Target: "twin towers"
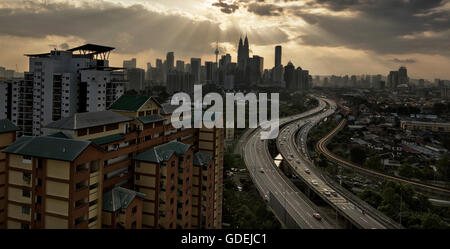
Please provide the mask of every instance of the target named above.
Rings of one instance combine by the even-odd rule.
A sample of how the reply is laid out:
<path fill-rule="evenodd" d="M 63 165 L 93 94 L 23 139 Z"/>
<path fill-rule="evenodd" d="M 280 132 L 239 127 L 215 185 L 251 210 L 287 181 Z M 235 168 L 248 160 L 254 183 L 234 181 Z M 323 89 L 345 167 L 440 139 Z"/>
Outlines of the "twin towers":
<path fill-rule="evenodd" d="M 246 69 L 249 58 L 249 44 L 247 36 L 246 35 L 245 40 L 243 44 L 242 37 L 240 38 L 238 50 L 238 58 L 237 63 L 238 61 L 238 67 L 245 70 L 245 67 Z"/>

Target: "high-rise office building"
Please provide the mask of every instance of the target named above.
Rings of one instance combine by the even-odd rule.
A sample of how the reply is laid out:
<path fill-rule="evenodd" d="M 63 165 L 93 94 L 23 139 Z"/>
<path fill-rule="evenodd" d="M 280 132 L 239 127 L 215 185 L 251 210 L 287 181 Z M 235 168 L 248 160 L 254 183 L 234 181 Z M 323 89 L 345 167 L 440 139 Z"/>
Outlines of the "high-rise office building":
<path fill-rule="evenodd" d="M 388 78 L 388 86 L 391 88 L 396 88 L 399 84 L 399 72 L 397 71 L 390 71 Z"/>
<path fill-rule="evenodd" d="M 239 70 L 244 71 L 246 70 L 249 58 L 249 44 L 247 36 L 245 38 L 245 42 L 243 43 L 241 37 L 240 39 L 238 47 L 238 66 Z"/>
<path fill-rule="evenodd" d="M 12 120 L 21 130 L 19 136 L 24 134 L 37 136 L 42 134 L 41 129 L 43 125 L 78 112 L 104 110 L 114 101 L 123 94 L 126 83 L 123 76 L 123 72 L 118 68 L 109 67 L 108 56 L 110 51 L 115 48 L 89 44 L 65 51 L 56 50 L 43 54 L 28 54 L 29 60 L 29 72 L 25 72 L 23 79 L 13 80 L 13 89 Z"/>
<path fill-rule="evenodd" d="M 132 69 L 136 68 L 136 58 L 132 58 L 131 60 L 124 60 L 123 63 L 123 68 L 128 69 Z"/>
<path fill-rule="evenodd" d="M 145 70 L 140 68 L 134 68 L 132 69 L 127 69 L 126 72 L 128 83 L 126 90 L 134 90 L 138 92 L 145 89 L 145 84 L 144 86 L 145 80 Z"/>
<path fill-rule="evenodd" d="M 409 79 L 407 74 L 407 70 L 405 66 L 404 68 L 403 66 L 399 68 L 398 72 L 398 76 L 399 84 L 409 84 Z"/>
<path fill-rule="evenodd" d="M 295 90 L 297 86 L 296 83 L 295 67 L 294 66 L 291 61 L 285 66 L 284 71 L 284 80 L 286 84 L 286 88 L 290 90 Z"/>
<path fill-rule="evenodd" d="M 180 72 L 185 72 L 185 65 L 184 61 L 180 60 L 177 60 L 176 63 L 176 70 Z"/>
<path fill-rule="evenodd" d="M 282 53 L 282 46 L 276 46 L 275 49 L 275 67 L 277 67 L 281 65 Z"/>
<path fill-rule="evenodd" d="M 174 52 L 168 52 L 166 56 L 166 64 L 167 72 L 172 71 L 174 68 L 175 59 L 174 58 Z"/>
<path fill-rule="evenodd" d="M 167 83 L 166 85 L 167 93 L 172 94 L 178 92 L 193 93 L 194 77 L 192 74 L 186 72 L 178 71 L 172 71 L 168 73 L 167 78 Z"/>
<path fill-rule="evenodd" d="M 191 71 L 190 71 L 193 76 L 194 74 L 194 83 L 198 83 L 200 82 L 201 66 L 201 58 L 191 58 Z"/>

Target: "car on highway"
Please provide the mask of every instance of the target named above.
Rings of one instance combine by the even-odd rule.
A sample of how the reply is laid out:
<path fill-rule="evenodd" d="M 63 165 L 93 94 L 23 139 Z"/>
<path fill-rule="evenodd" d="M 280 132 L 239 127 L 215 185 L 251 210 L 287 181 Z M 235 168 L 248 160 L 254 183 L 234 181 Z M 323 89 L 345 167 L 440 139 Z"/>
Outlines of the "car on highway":
<path fill-rule="evenodd" d="M 310 174 L 310 170 L 307 168 L 306 167 L 304 171 L 306 172 L 304 173 Z"/>
<path fill-rule="evenodd" d="M 259 172 L 261 173 L 265 173 L 262 167 Z"/>
<path fill-rule="evenodd" d="M 296 163 L 300 164 L 302 162 L 300 160 L 296 160 Z"/>
<path fill-rule="evenodd" d="M 331 196 L 330 192 L 326 189 L 323 189 L 323 193 L 327 196 L 329 196 L 327 197 Z"/>
<path fill-rule="evenodd" d="M 321 220 L 322 218 L 320 214 L 318 213 L 313 213 L 313 217 L 318 220 Z"/>
<path fill-rule="evenodd" d="M 332 196 L 337 197 L 338 196 L 336 192 L 332 190 L 330 190 L 331 195 L 334 195 Z"/>
<path fill-rule="evenodd" d="M 311 181 L 314 186 L 318 186 L 318 182 L 315 180 L 313 180 Z"/>

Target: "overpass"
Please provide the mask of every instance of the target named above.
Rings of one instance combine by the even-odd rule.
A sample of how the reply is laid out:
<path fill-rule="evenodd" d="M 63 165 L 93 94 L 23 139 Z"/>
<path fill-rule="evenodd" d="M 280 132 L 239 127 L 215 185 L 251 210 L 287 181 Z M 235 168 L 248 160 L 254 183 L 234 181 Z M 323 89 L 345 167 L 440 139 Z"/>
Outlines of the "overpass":
<path fill-rule="evenodd" d="M 328 107 L 324 111 L 306 119 L 301 119 L 290 123 L 283 127 L 277 140 L 277 148 L 287 163 L 306 186 L 309 193 L 311 191 L 323 200 L 356 228 L 369 229 L 401 228 L 398 224 L 377 210 L 373 209 L 369 205 L 342 188 L 330 179 L 325 177 L 320 170 L 315 167 L 309 158 L 306 149 L 306 139 L 310 130 L 321 121 L 334 113 L 336 109 L 336 103 L 330 100 L 324 99 L 320 99 L 320 101 L 326 102 Z M 296 140 L 298 134 L 299 141 Z"/>
<path fill-rule="evenodd" d="M 316 229 L 330 229 L 334 227 L 325 219 L 319 220 L 314 218 L 313 214 L 318 212 L 319 208 L 313 203 L 277 168 L 268 150 L 268 140 L 261 140 L 260 137 L 262 129 L 259 128 L 255 129 L 249 129 L 241 138 L 238 144 L 238 147 L 248 169 L 253 182 L 258 190 L 283 226 L 287 228 Z M 281 125 L 319 113 L 327 106 L 322 100 L 317 107 L 304 113 L 279 120 Z"/>

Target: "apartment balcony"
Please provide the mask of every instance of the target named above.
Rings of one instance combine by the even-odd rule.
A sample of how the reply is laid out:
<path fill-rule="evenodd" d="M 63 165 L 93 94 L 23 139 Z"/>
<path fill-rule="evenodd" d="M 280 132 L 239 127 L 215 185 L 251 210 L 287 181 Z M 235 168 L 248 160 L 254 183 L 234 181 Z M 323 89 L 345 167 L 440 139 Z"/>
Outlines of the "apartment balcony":
<path fill-rule="evenodd" d="M 81 222 L 80 222 L 74 225 L 74 228 L 77 229 L 87 229 L 88 227 L 88 221 L 86 220 Z"/>
<path fill-rule="evenodd" d="M 103 184 L 103 188 L 105 189 L 109 189 L 113 187 L 117 184 L 124 181 L 129 179 L 131 175 L 130 173 L 123 173 L 121 174 L 108 179 L 104 180 Z"/>
<path fill-rule="evenodd" d="M 74 191 L 74 195 L 73 198 L 74 200 L 78 200 L 83 198 L 87 198 L 89 195 L 89 188 L 88 186 L 84 186 L 84 187 L 78 189 Z"/>
<path fill-rule="evenodd" d="M 74 177 L 74 182 L 79 182 L 85 180 L 87 180 L 90 176 L 89 170 L 86 168 L 87 169 L 83 169 L 79 171 L 76 171 Z"/>
<path fill-rule="evenodd" d="M 122 168 L 126 168 L 130 165 L 131 161 L 130 159 L 126 159 L 122 161 L 121 161 L 105 166 L 103 170 L 103 173 L 106 174 L 113 172 Z"/>

